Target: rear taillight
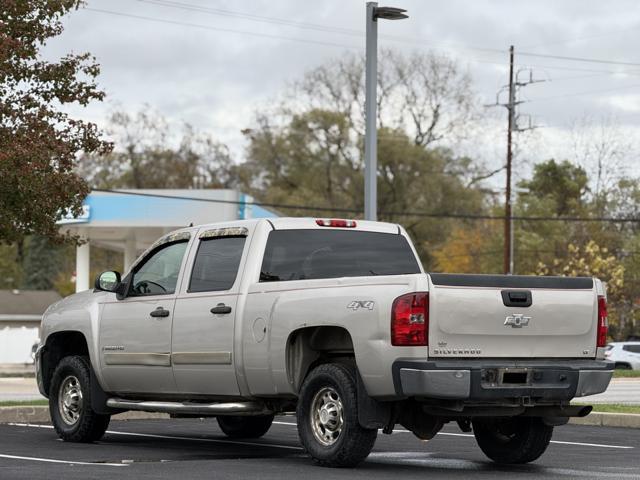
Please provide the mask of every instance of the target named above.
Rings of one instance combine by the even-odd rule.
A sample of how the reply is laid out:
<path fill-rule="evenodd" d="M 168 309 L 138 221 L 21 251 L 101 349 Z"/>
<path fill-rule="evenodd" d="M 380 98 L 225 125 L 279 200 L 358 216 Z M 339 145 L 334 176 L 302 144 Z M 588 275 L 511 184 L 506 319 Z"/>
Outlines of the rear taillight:
<path fill-rule="evenodd" d="M 605 347 L 607 343 L 608 325 L 607 305 L 605 296 L 598 296 L 598 316 L 597 339 L 597 347 Z"/>
<path fill-rule="evenodd" d="M 395 346 L 428 346 L 428 332 L 429 310 L 428 293 L 424 292 L 417 292 L 404 295 L 397 298 L 393 301 L 391 320 L 391 343 Z"/>

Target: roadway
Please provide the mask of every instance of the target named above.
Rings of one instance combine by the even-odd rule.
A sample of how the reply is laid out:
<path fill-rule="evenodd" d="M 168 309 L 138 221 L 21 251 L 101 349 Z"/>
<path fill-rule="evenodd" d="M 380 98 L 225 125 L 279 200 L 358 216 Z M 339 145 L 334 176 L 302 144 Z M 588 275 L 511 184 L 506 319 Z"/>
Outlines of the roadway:
<path fill-rule="evenodd" d="M 166 420 L 113 421 L 108 432 L 102 440 L 93 444 L 72 444 L 59 441 L 50 425 L 0 424 L 0 478 L 8 480 L 61 479 L 67 480 L 104 479 L 226 479 L 239 478 L 324 480 L 328 477 L 369 480 L 393 477 L 397 480 L 435 478 L 458 479 L 476 478 L 533 479 L 547 478 L 570 479 L 601 478 L 622 479 L 640 479 L 640 430 L 568 425 L 556 428 L 552 444 L 544 455 L 533 464 L 518 466 L 499 466 L 487 460 L 477 446 L 472 435 L 461 433 L 457 427 L 449 425 L 431 441 L 423 442 L 401 428 L 391 436 L 380 434 L 374 450 L 366 462 L 356 469 L 327 469 L 316 466 L 301 448 L 297 437 L 295 421 L 292 417 L 279 417 L 267 435 L 261 439 L 245 441 L 227 439 L 219 430 L 215 421 L 190 419 Z"/>

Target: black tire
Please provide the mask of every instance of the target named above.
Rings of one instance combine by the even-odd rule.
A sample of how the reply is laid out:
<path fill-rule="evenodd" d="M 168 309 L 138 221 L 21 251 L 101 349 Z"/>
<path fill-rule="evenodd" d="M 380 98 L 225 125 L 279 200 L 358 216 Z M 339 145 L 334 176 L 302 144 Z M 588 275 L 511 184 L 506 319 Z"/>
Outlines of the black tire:
<path fill-rule="evenodd" d="M 544 424 L 539 417 L 515 417 L 513 418 L 478 419 L 473 421 L 473 430 L 477 443 L 486 456 L 497 463 L 506 464 L 522 464 L 534 461 L 543 454 L 550 443 L 553 431 L 553 427 Z"/>
<path fill-rule="evenodd" d="M 630 364 L 624 363 L 615 363 L 615 369 L 627 370 L 631 370 L 632 368 Z"/>
<path fill-rule="evenodd" d="M 265 415 L 263 416 L 221 416 L 217 417 L 217 421 L 222 431 L 230 438 L 259 438 L 266 434 L 270 428 L 274 419 L 274 415 Z"/>
<path fill-rule="evenodd" d="M 53 374 L 49 391 L 49 405 L 50 415 L 55 429 L 59 437 L 65 441 L 86 443 L 96 441 L 103 436 L 109 424 L 110 415 L 103 415 L 95 413 L 91 408 L 90 367 L 88 359 L 78 356 L 69 356 L 62 359 L 57 366 Z M 79 396 L 80 400 L 72 402 L 71 406 L 65 408 L 61 389 L 69 386 L 71 393 L 67 398 L 75 398 Z"/>
<path fill-rule="evenodd" d="M 368 456 L 376 441 L 377 429 L 365 429 L 358 422 L 357 386 L 355 369 L 341 364 L 325 364 L 317 367 L 311 371 L 303 383 L 297 405 L 297 423 L 300 442 L 318 465 L 329 467 L 353 467 L 359 464 Z M 321 428 L 321 418 L 327 419 L 326 424 L 330 424 L 328 428 Z M 336 429 L 332 429 L 330 422 L 335 422 Z M 325 411 L 322 418 L 320 414 L 323 406 Z M 324 397 L 329 401 L 320 405 Z M 318 439 L 324 435 L 323 440 Z M 318 413 L 314 416 L 313 411 Z"/>

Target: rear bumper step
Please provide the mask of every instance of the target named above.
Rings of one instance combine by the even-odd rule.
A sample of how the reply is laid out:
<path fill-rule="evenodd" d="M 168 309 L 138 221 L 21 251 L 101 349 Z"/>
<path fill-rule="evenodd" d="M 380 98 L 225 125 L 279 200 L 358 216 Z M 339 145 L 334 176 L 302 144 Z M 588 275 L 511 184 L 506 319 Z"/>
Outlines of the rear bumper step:
<path fill-rule="evenodd" d="M 575 397 L 585 396 L 600 393 L 606 390 L 613 374 L 613 363 L 606 361 L 509 361 L 505 360 L 467 361 L 431 361 L 399 360 L 393 363 L 392 371 L 396 394 L 407 397 L 460 400 L 478 402 L 488 402 L 507 399 L 529 399 L 533 401 L 568 401 Z"/>
<path fill-rule="evenodd" d="M 265 415 L 273 413 L 265 404 L 258 402 L 207 403 L 183 402 L 153 401 L 141 401 L 113 398 L 107 399 L 107 406 L 112 408 L 126 410 L 133 410 L 174 414 L 193 415 L 208 415 L 212 416 L 221 415 L 235 415 L 242 416 Z"/>

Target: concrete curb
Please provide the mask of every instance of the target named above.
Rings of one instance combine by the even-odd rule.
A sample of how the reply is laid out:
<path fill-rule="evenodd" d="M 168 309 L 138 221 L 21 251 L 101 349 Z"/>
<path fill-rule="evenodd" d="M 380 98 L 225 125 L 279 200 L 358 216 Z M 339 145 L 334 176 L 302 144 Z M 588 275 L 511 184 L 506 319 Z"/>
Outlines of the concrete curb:
<path fill-rule="evenodd" d="M 609 413 L 593 412 L 587 416 L 582 418 L 571 418 L 569 423 L 577 425 L 614 427 L 635 428 L 640 428 L 640 414 Z M 50 423 L 50 418 L 48 406 L 17 406 L 15 407 L 0 407 L 0 424 L 5 423 Z M 169 418 L 169 414 L 135 411 L 128 411 L 111 417 L 115 420 L 134 420 L 157 419 L 165 419 Z"/>
<path fill-rule="evenodd" d="M 588 416 L 580 418 L 576 417 L 570 419 L 570 424 L 596 426 L 617 427 L 636 428 L 640 428 L 640 414 L 613 413 L 597 412 L 591 412 Z"/>
<path fill-rule="evenodd" d="M 48 406 L 17 406 L 15 407 L 0 407 L 0 424 L 5 423 L 51 423 Z M 111 419 L 118 420 L 133 420 L 156 419 L 168 419 L 170 415 L 161 413 L 155 413 L 136 411 L 130 411 L 115 415 Z"/>

